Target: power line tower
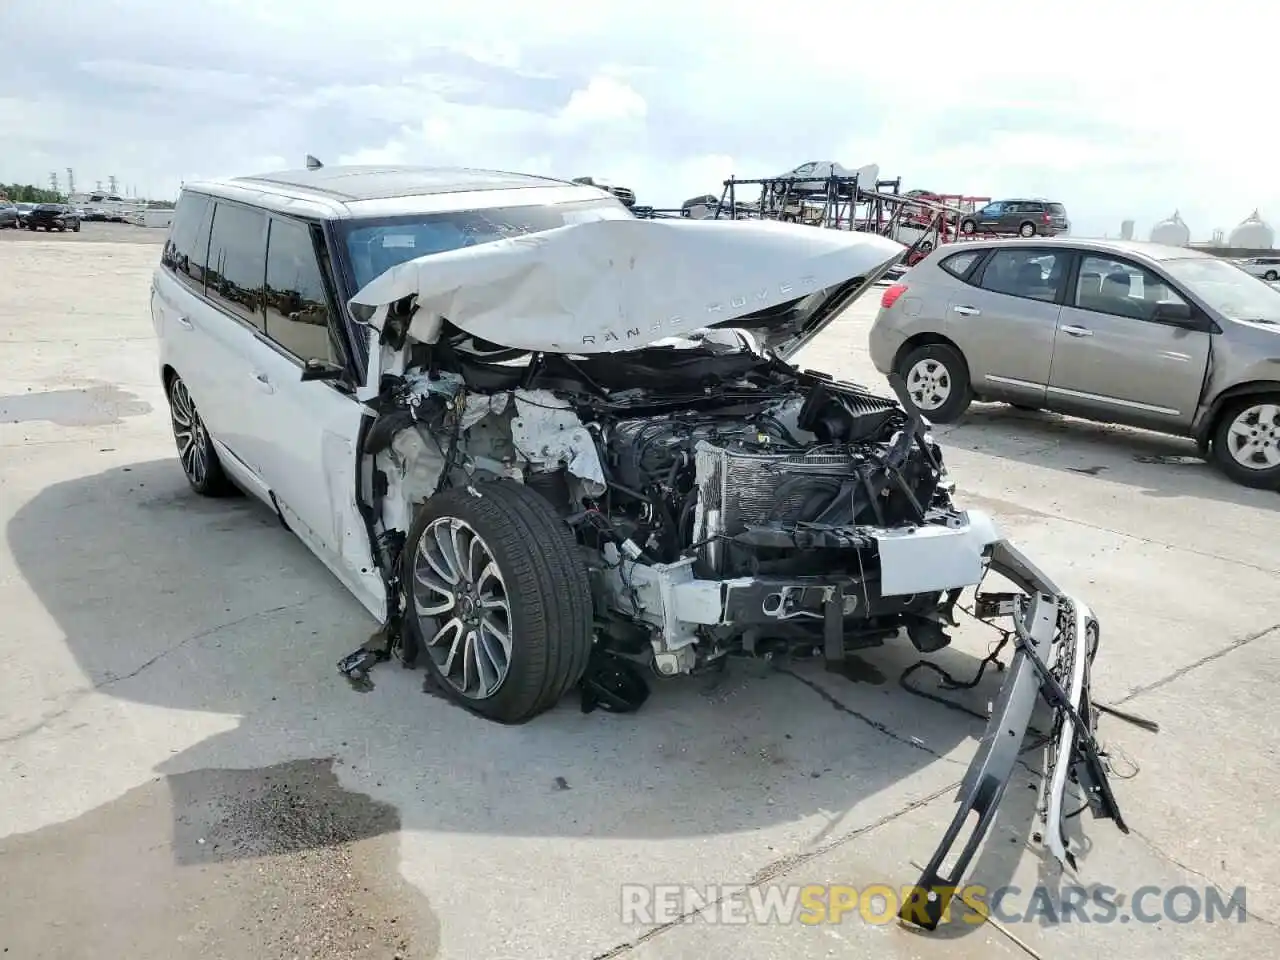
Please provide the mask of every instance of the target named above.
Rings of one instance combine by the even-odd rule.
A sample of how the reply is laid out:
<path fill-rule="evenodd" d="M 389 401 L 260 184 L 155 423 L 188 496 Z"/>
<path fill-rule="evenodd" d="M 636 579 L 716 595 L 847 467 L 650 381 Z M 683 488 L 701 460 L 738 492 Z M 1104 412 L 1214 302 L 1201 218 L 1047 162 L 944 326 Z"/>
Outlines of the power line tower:
<path fill-rule="evenodd" d="M 59 195 L 58 176 L 56 171 L 50 172 L 50 178 L 49 180 L 52 192 L 56 195 Z"/>
<path fill-rule="evenodd" d="M 66 168 L 67 182 L 67 189 L 69 197 L 75 195 L 75 185 L 74 172 L 72 167 Z"/>
<path fill-rule="evenodd" d="M 116 176 L 113 175 L 108 178 L 109 193 L 113 195 L 118 195 L 118 182 Z"/>

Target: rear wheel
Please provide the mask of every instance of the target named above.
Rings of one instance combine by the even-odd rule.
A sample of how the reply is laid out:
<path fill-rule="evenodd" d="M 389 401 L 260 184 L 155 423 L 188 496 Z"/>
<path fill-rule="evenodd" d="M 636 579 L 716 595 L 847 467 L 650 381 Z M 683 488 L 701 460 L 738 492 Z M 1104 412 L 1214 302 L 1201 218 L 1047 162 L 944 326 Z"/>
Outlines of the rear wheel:
<path fill-rule="evenodd" d="M 958 350 L 946 344 L 928 344 L 910 351 L 900 360 L 897 371 L 904 381 L 911 404 L 932 423 L 953 423 L 966 411 L 974 398 L 966 362 Z"/>
<path fill-rule="evenodd" d="M 1212 452 L 1215 462 L 1229 478 L 1245 486 L 1262 489 L 1280 489 L 1280 394 L 1260 397 L 1250 397 L 1232 404 L 1223 411 L 1215 427 Z"/>
<path fill-rule="evenodd" d="M 1276 281 L 1280 276 L 1275 270 L 1269 270 L 1265 273 L 1264 278 L 1268 281 Z"/>
<path fill-rule="evenodd" d="M 447 697 L 478 715 L 507 724 L 523 723 L 554 706 L 583 675 L 593 642 L 593 612 L 587 569 L 571 532 L 544 497 L 520 483 L 503 480 L 452 489 L 426 501 L 410 530 L 403 556 L 407 601 L 406 622 L 430 671 Z"/>
<path fill-rule="evenodd" d="M 168 396 L 171 409 L 171 422 L 181 464 L 190 486 L 201 496 L 218 497 L 234 495 L 238 490 L 224 473 L 208 432 L 185 383 L 176 375 L 169 385 Z"/>
<path fill-rule="evenodd" d="M 1020 236 L 1025 237 L 1031 237 L 1035 235 L 1036 231 L 1035 223 L 1026 222 L 1020 225 L 1019 232 Z"/>

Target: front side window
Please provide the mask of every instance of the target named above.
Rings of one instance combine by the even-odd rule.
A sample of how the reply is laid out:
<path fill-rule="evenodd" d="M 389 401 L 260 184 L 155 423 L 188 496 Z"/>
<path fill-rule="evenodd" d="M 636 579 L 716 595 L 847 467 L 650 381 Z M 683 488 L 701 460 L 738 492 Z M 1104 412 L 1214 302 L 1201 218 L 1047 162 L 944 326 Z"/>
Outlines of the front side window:
<path fill-rule="evenodd" d="M 267 336 L 302 361 L 317 359 L 333 363 L 340 363 L 330 336 L 330 309 L 311 231 L 306 224 L 272 217 L 268 237 L 265 286 L 263 296 Z"/>
<path fill-rule="evenodd" d="M 1004 210 L 1005 204 L 1001 202 L 996 202 L 988 205 L 981 210 L 980 214 L 986 217 L 996 217 L 1002 215 Z"/>
<path fill-rule="evenodd" d="M 1215 257 L 1203 257 L 1163 261 L 1163 266 L 1173 279 L 1183 285 L 1213 309 L 1229 319 L 1271 323 L 1280 323 L 1280 292 L 1265 281 Z"/>
<path fill-rule="evenodd" d="M 378 276 L 399 264 L 425 256 L 514 237 L 538 233 L 578 223 L 612 219 L 632 219 L 633 215 L 615 198 L 549 205 L 490 209 L 348 221 L 339 228 L 351 267 L 354 290 L 358 291 Z"/>
<path fill-rule="evenodd" d="M 209 246 L 206 293 L 224 307 L 259 329 L 263 329 L 261 307 L 266 247 L 266 216 L 263 211 L 219 200 L 215 209 Z"/>
<path fill-rule="evenodd" d="M 1076 288 L 1076 304 L 1080 309 L 1143 320 L 1151 320 L 1158 306 L 1163 303 L 1185 304 L 1185 300 L 1170 288 L 1166 282 L 1150 271 L 1124 260 L 1087 255 L 1082 261 Z"/>
<path fill-rule="evenodd" d="M 997 250 L 982 272 L 980 287 L 993 292 L 1046 302 L 1055 302 L 1064 271 L 1063 255 L 1059 252 L 1033 248 Z"/>

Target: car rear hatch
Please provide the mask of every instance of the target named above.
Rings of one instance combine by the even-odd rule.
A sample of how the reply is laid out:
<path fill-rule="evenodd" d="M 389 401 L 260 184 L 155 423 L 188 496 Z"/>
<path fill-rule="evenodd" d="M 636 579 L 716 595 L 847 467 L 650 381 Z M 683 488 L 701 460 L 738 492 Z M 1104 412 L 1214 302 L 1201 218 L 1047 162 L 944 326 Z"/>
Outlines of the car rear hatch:
<path fill-rule="evenodd" d="M 1064 205 L 1060 203 L 1048 203 L 1046 206 L 1047 215 L 1051 226 L 1062 228 L 1069 226 L 1069 222 L 1066 210 Z"/>

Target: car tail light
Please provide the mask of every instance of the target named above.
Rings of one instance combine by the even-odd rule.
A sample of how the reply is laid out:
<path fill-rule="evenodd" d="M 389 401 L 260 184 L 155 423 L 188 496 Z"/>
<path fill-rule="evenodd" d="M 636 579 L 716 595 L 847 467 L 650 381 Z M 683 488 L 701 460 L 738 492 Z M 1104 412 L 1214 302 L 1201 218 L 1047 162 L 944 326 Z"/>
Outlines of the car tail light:
<path fill-rule="evenodd" d="M 1052 222 L 1052 218 L 1050 214 L 1046 212 L 1043 216 L 1043 223 L 1048 224 Z"/>
<path fill-rule="evenodd" d="M 881 304 L 881 309 L 888 309 L 906 292 L 908 288 L 906 284 L 898 283 L 887 288 L 882 295 Z"/>

